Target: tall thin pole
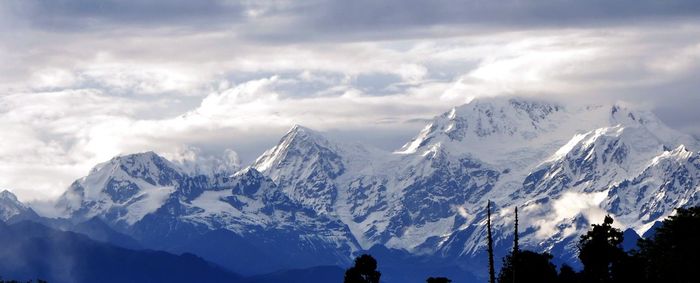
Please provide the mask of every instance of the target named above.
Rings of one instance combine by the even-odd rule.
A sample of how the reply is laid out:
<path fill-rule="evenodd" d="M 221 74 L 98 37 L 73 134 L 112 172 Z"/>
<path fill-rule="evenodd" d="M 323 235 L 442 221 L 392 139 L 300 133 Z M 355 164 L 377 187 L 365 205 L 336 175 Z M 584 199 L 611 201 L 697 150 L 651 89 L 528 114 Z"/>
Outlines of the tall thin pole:
<path fill-rule="evenodd" d="M 519 254 L 519 249 L 518 222 L 518 209 L 516 205 L 515 210 L 514 232 L 514 242 L 511 261 L 512 267 L 512 273 L 513 283 L 517 282 L 516 281 L 516 272 L 519 261 L 518 252 Z"/>
<path fill-rule="evenodd" d="M 493 247 L 493 243 L 491 227 L 491 223 L 490 216 L 491 216 L 490 209 L 490 199 L 487 204 L 487 238 L 488 247 L 489 275 L 489 282 L 491 283 L 495 283 L 495 273 L 494 264 Z"/>

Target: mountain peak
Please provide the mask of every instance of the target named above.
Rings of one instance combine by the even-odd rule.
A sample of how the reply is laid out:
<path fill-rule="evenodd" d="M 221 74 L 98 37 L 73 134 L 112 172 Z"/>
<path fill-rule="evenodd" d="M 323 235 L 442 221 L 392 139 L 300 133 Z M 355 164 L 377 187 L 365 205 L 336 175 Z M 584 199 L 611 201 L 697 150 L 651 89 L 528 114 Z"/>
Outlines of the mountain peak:
<path fill-rule="evenodd" d="M 309 128 L 299 124 L 295 124 L 289 129 L 288 133 L 292 132 L 303 131 L 314 131 Z"/>
<path fill-rule="evenodd" d="M 688 155 L 693 153 L 691 152 L 687 149 L 685 145 L 681 144 L 672 151 L 673 154 L 676 155 L 680 154 L 683 155 Z"/>
<path fill-rule="evenodd" d="M 4 191 L 0 192 L 0 200 L 6 201 L 10 201 L 18 203 L 20 203 L 15 194 L 14 194 L 8 190 L 2 190 Z"/>
<path fill-rule="evenodd" d="M 90 174 L 94 174 L 101 170 L 105 174 L 105 167 L 109 166 L 108 170 L 112 172 L 121 171 L 134 178 L 142 179 L 153 185 L 167 182 L 164 180 L 176 175 L 182 175 L 182 169 L 170 161 L 152 151 L 129 154 L 116 156 L 109 161 L 94 167 Z"/>
<path fill-rule="evenodd" d="M 22 218 L 31 218 L 36 216 L 35 212 L 31 208 L 25 204 L 19 201 L 13 193 L 8 190 L 3 190 L 0 194 L 0 221 L 7 221 L 11 219 Z"/>
<path fill-rule="evenodd" d="M 326 139 L 323 135 L 307 128 L 296 125 L 282 138 L 278 144 L 261 155 L 254 163 L 252 167 L 271 178 L 277 185 L 287 188 L 285 192 L 294 200 L 307 204 L 317 211 L 328 211 L 336 196 L 337 192 L 332 180 L 343 174 L 347 165 L 343 153 L 347 152 L 342 145 Z"/>
<path fill-rule="evenodd" d="M 156 158 L 163 158 L 156 153 L 157 152 L 151 151 L 145 151 L 143 152 L 139 152 L 126 154 L 118 155 L 112 158 L 112 160 L 119 160 L 138 159 L 142 159 L 144 160 Z"/>
<path fill-rule="evenodd" d="M 151 162 L 155 160 L 165 160 L 165 159 L 153 151 L 144 151 L 146 152 L 134 153 L 120 155 L 113 157 L 110 161 L 121 164 L 128 163 L 142 163 Z"/>
<path fill-rule="evenodd" d="M 648 111 L 641 109 L 637 109 L 629 106 L 625 103 L 618 102 L 613 104 L 610 108 L 610 120 L 612 125 L 616 123 L 626 125 L 643 125 L 654 122 L 658 120 L 654 114 Z"/>
<path fill-rule="evenodd" d="M 455 107 L 439 116 L 435 117 L 432 122 L 421 131 L 418 136 L 401 148 L 397 153 L 415 153 L 425 146 L 439 142 L 444 144 L 457 143 L 467 143 L 473 146 L 484 143 L 485 140 L 502 140 L 506 139 L 530 140 L 555 127 L 553 116 L 563 111 L 564 107 L 556 103 L 533 99 L 519 98 L 491 97 L 475 99 L 466 104 Z"/>
<path fill-rule="evenodd" d="M 325 137 L 319 132 L 310 128 L 298 124 L 294 124 L 290 129 L 285 135 L 282 139 L 284 140 L 290 138 L 312 138 L 320 140 L 325 140 Z"/>
<path fill-rule="evenodd" d="M 652 164 L 656 164 L 664 160 L 677 160 L 675 161 L 688 160 L 693 156 L 693 152 L 687 149 L 685 145 L 681 144 L 675 148 L 675 149 L 663 152 L 662 154 L 656 157 L 652 160 Z"/>
<path fill-rule="evenodd" d="M 91 169 L 90 174 L 102 170 L 106 167 L 110 166 L 114 168 L 121 166 L 125 166 L 144 165 L 155 162 L 162 162 L 160 161 L 169 162 L 167 160 L 159 155 L 153 151 L 145 151 L 145 152 L 122 154 L 113 157 L 109 160 L 105 162 L 99 164 L 95 166 Z"/>
<path fill-rule="evenodd" d="M 282 160 L 288 157 L 290 152 L 301 151 L 306 151 L 311 148 L 320 148 L 325 150 L 323 151 L 331 151 L 332 145 L 322 134 L 304 126 L 294 125 L 280 140 L 278 144 L 261 155 L 254 163 L 252 167 L 261 172 L 266 171 Z"/>
<path fill-rule="evenodd" d="M 110 217 L 131 224 L 143 218 L 143 216 L 156 210 L 179 187 L 186 175 L 178 166 L 152 151 L 117 156 L 93 168 L 89 174 L 73 183 L 57 202 L 57 207 L 73 217 L 88 218 L 111 211 Z"/>
<path fill-rule="evenodd" d="M 258 170 L 250 166 L 248 166 L 238 171 L 231 176 L 235 178 L 238 177 L 246 176 L 258 178 L 263 176 Z"/>

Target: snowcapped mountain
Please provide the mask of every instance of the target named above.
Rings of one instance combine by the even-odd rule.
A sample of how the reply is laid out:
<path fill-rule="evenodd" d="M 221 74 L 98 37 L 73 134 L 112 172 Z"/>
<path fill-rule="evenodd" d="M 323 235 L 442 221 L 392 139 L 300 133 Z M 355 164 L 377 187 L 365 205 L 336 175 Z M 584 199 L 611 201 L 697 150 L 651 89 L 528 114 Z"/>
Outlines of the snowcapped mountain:
<path fill-rule="evenodd" d="M 560 193 L 564 189 L 569 191 L 573 188 L 588 192 L 602 188 L 606 188 L 630 177 L 644 169 L 648 161 L 664 152 L 666 143 L 646 128 L 637 126 L 631 126 L 625 127 L 619 124 L 614 126 L 601 128 L 582 134 L 577 135 L 559 150 L 539 168 L 525 179 L 524 191 L 531 196 L 542 195 L 554 195 Z"/>
<path fill-rule="evenodd" d="M 254 162 L 253 167 L 269 176 L 293 199 L 320 212 L 328 212 L 337 197 L 337 188 L 334 180 L 345 172 L 346 168 L 345 162 L 341 156 L 340 147 L 331 143 L 320 134 L 310 129 L 296 125 L 282 138 L 279 144 L 267 151 Z"/>
<path fill-rule="evenodd" d="M 146 247 L 178 251 L 205 236 L 209 231 L 224 230 L 231 231 L 241 237 L 234 239 L 237 245 L 253 245 L 262 256 L 284 247 L 286 256 L 308 253 L 319 260 L 298 262 L 308 265 L 327 263 L 345 263 L 347 256 L 358 247 L 347 227 L 341 221 L 318 214 L 312 209 L 293 201 L 269 178 L 250 166 L 227 177 L 216 174 L 194 175 L 178 165 L 152 152 L 147 152 L 116 157 L 92 169 L 89 175 L 76 181 L 59 200 L 58 204 L 75 223 L 97 216 L 118 231 L 137 239 Z M 260 270 L 267 271 L 284 266 L 280 263 Z M 250 238 L 260 242 L 248 243 Z"/>
<path fill-rule="evenodd" d="M 169 161 L 152 152 L 141 153 L 115 157 L 107 162 L 98 165 L 92 169 L 89 175 L 74 182 L 59 200 L 58 205 L 66 211 L 72 218 L 87 219 L 97 216 L 103 217 L 107 220 L 121 226 L 129 226 L 140 220 L 146 215 L 154 212 L 163 205 L 174 192 L 176 187 L 188 181 L 182 170 Z M 195 186 L 188 186 L 185 193 L 196 194 L 192 189 L 202 189 Z"/>
<path fill-rule="evenodd" d="M 349 262 L 354 252 L 380 246 L 450 262 L 465 262 L 484 253 L 485 207 L 487 199 L 494 202 L 494 223 L 497 248 L 503 251 L 509 249 L 513 207 L 521 207 L 521 242 L 524 247 L 541 250 L 554 250 L 573 258 L 575 239 L 593 223 L 600 222 L 606 213 L 612 214 L 621 228 L 632 229 L 641 235 L 657 221 L 672 214 L 675 207 L 700 204 L 700 144 L 696 139 L 667 127 L 650 112 L 637 110 L 620 104 L 576 106 L 522 98 L 487 98 L 475 100 L 435 117 L 416 137 L 394 152 L 335 140 L 304 126 L 294 126 L 275 146 L 264 153 L 252 165 L 240 169 L 235 153 L 198 167 L 186 162 L 172 162 L 152 152 L 120 156 L 97 166 L 87 176 L 76 181 L 56 204 L 75 222 L 97 217 L 115 229 L 140 241 L 144 246 L 179 251 L 192 251 L 223 264 L 235 262 L 235 251 L 208 246 L 215 242 L 260 255 L 257 262 L 262 270 Z"/>
<path fill-rule="evenodd" d="M 7 190 L 3 190 L 0 194 L 0 220 L 4 222 L 13 222 L 21 220 L 35 219 L 39 217 L 34 211 L 34 210 L 27 205 L 19 201 L 14 194 Z"/>
<path fill-rule="evenodd" d="M 665 151 L 661 154 L 653 158 L 646 168 L 639 174 L 611 187 L 608 198 L 605 203 L 605 208 L 614 214 L 624 222 L 629 223 L 641 235 L 657 221 L 660 216 L 664 216 L 677 207 L 683 207 L 689 205 L 698 205 L 700 201 L 700 159 L 697 152 L 691 152 L 685 146 L 681 145 L 670 151 Z"/>

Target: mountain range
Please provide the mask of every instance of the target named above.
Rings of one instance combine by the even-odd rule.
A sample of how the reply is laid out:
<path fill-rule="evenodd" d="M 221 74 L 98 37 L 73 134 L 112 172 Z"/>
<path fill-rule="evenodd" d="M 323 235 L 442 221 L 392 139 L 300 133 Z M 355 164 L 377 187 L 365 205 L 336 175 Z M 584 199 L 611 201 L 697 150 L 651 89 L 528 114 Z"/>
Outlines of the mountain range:
<path fill-rule="evenodd" d="M 569 105 L 526 98 L 482 98 L 454 108 L 433 118 L 414 138 L 393 152 L 329 137 L 323 133 L 297 125 L 254 162 L 245 167 L 231 166 L 224 156 L 218 166 L 198 166 L 170 161 L 154 152 L 120 155 L 94 167 L 86 176 L 75 181 L 55 203 L 65 217 L 51 219 L 40 216 L 8 192 L 0 193 L 0 218 L 9 224 L 32 220 L 57 229 L 80 233 L 98 242 L 130 250 L 160 250 L 176 254 L 191 253 L 237 274 L 269 279 L 282 274 L 304 274 L 309 270 L 334 271 L 320 266 L 349 266 L 355 256 L 366 251 L 377 255 L 386 282 L 420 282 L 437 271 L 465 283 L 484 277 L 486 203 L 492 201 L 496 255 L 503 256 L 511 246 L 514 207 L 520 208 L 521 247 L 538 251 L 551 251 L 560 256 L 555 260 L 576 265 L 576 242 L 592 223 L 599 223 L 607 213 L 614 217 L 616 226 L 626 231 L 626 235 L 643 235 L 679 207 L 700 205 L 700 142 L 693 137 L 665 126 L 652 112 L 636 109 L 620 103 L 607 105 Z"/>

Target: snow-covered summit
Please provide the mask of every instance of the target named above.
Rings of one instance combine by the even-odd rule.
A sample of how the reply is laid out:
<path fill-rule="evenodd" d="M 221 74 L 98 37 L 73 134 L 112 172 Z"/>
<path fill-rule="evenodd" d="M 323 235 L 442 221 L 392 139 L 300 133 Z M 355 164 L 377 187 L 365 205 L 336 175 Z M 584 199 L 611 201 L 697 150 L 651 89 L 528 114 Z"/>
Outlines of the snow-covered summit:
<path fill-rule="evenodd" d="M 168 178 L 173 175 L 182 174 L 182 170 L 175 164 L 152 151 L 149 151 L 141 153 L 129 154 L 117 156 L 108 161 L 95 166 L 91 170 L 89 175 L 104 173 L 112 173 L 120 171 L 131 177 L 141 179 L 153 184 L 168 182 Z"/>
<path fill-rule="evenodd" d="M 666 148 L 678 146 L 657 136 L 644 127 L 638 125 L 626 127 L 619 124 L 615 126 L 596 129 L 583 134 L 577 134 L 566 144 L 558 150 L 534 172 L 525 178 L 524 187 L 529 196 L 543 195 L 550 195 L 563 189 L 571 190 L 575 189 L 588 192 L 605 189 L 610 186 L 632 177 L 645 169 L 651 159 L 658 155 L 663 153 Z"/>
<path fill-rule="evenodd" d="M 176 165 L 155 153 L 150 151 L 148 152 L 118 156 L 93 168 L 88 175 L 74 182 L 60 198 L 57 205 L 69 215 L 86 219 L 107 213 L 126 223 L 132 224 L 140 219 L 145 215 L 154 211 L 159 208 L 168 196 L 175 191 L 176 186 L 184 179 L 183 171 Z"/>
<path fill-rule="evenodd" d="M 563 106 L 553 103 L 517 99 L 489 98 L 487 99 L 476 99 L 467 104 L 453 108 L 449 111 L 435 118 L 411 141 L 403 146 L 397 153 L 414 153 L 433 144 L 463 143 L 467 145 L 476 145 L 482 142 L 499 139 L 529 140 L 534 138 L 543 132 L 551 130 L 556 127 L 555 122 L 556 116 L 564 111 Z"/>
<path fill-rule="evenodd" d="M 35 212 L 27 205 L 19 201 L 16 196 L 8 190 L 3 190 L 0 194 L 0 221 L 4 221 L 4 222 L 18 218 L 30 218 L 36 216 Z"/>
<path fill-rule="evenodd" d="M 675 213 L 676 208 L 688 205 L 700 205 L 700 158 L 697 152 L 689 151 L 684 145 L 680 145 L 674 149 L 665 151 L 652 159 L 646 168 L 637 175 L 622 182 L 612 187 L 609 194 L 609 198 L 605 203 L 606 209 L 612 212 L 624 223 L 633 228 L 641 235 L 657 221 L 660 217 Z"/>
<path fill-rule="evenodd" d="M 267 151 L 259 158 L 255 162 L 252 167 L 269 176 L 293 199 L 313 207 L 317 212 L 328 212 L 337 195 L 337 189 L 333 180 L 345 172 L 347 164 L 342 155 L 341 145 L 326 138 L 318 132 L 296 124 L 280 141 L 276 146 Z"/>
<path fill-rule="evenodd" d="M 0 201 L 5 201 L 9 202 L 23 206 L 23 205 L 17 198 L 13 193 L 8 190 L 2 190 L 2 192 L 0 192 Z"/>
<path fill-rule="evenodd" d="M 426 153 L 438 146 L 454 155 L 469 155 L 496 166 L 502 167 L 515 164 L 519 167 L 535 164 L 570 141 L 572 137 L 600 128 L 613 127 L 619 125 L 623 127 L 642 127 L 659 136 L 665 136 L 675 144 L 698 144 L 695 140 L 668 128 L 652 112 L 627 106 L 623 103 L 600 105 L 564 105 L 560 103 L 540 100 L 517 98 L 497 98 L 478 98 L 467 104 L 456 107 L 436 117 L 414 138 L 396 152 L 401 154 Z"/>
<path fill-rule="evenodd" d="M 333 155 L 335 150 L 331 142 L 318 132 L 300 125 L 294 125 L 281 139 L 279 143 L 274 147 L 268 150 L 254 162 L 253 167 L 262 172 L 272 170 L 279 166 L 281 162 L 290 161 L 294 158 L 307 158 L 307 159 L 324 157 L 323 154 Z M 342 168 L 333 168 L 337 175 L 342 172 Z M 338 164 L 328 164 L 334 167 L 338 167 Z M 316 159 L 312 161 L 325 161 L 320 159 Z"/>

